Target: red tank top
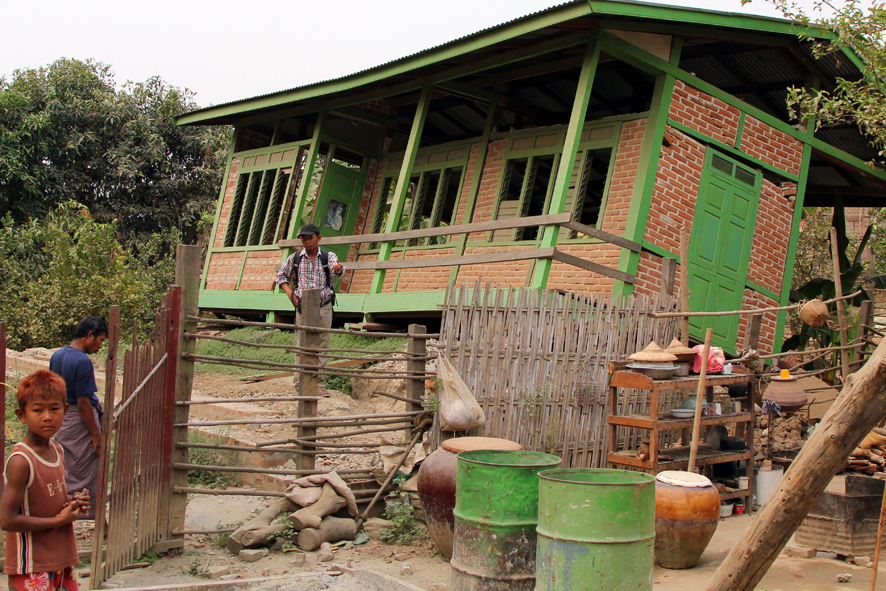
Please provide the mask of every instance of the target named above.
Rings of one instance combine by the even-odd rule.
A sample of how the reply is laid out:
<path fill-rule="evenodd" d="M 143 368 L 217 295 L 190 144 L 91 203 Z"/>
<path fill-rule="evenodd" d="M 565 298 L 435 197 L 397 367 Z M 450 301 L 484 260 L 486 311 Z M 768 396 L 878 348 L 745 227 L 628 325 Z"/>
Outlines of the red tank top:
<path fill-rule="evenodd" d="M 79 564 L 73 525 L 70 523 L 57 528 L 33 532 L 6 532 L 4 574 L 23 574 L 58 571 Z M 54 517 L 61 511 L 68 498 L 65 482 L 65 472 L 63 450 L 55 441 L 49 440 L 57 455 L 55 462 L 47 462 L 24 443 L 17 443 L 8 459 L 16 455 L 22 456 L 29 464 L 30 474 L 20 511 L 23 515 L 39 517 Z"/>

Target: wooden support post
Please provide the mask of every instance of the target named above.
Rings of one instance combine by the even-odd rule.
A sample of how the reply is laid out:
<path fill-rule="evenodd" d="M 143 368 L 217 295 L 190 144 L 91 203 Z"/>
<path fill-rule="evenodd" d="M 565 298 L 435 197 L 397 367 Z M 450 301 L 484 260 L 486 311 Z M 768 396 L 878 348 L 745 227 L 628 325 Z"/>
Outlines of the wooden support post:
<path fill-rule="evenodd" d="M 304 326 L 321 327 L 321 297 L 319 289 L 307 289 L 302 291 L 302 297 L 300 302 L 301 310 L 297 317 L 297 323 Z M 318 374 L 305 372 L 300 374 L 299 385 L 299 395 L 309 397 L 315 397 L 319 395 L 318 384 Z M 318 405 L 316 400 L 299 400 L 298 405 L 298 418 L 318 417 Z M 313 349 L 320 349 L 320 333 L 309 330 L 304 330 L 301 345 L 306 348 Z M 315 455 L 301 454 L 296 459 L 297 469 L 302 470 L 315 470 Z M 300 363 L 320 367 L 320 359 L 316 353 L 302 353 Z M 316 435 L 317 427 L 307 427 L 299 426 L 297 430 L 298 438 L 303 439 Z"/>
<path fill-rule="evenodd" d="M 680 294 L 681 312 L 689 312 L 689 272 L 688 268 L 689 264 L 689 227 L 683 226 L 680 233 L 680 251 L 681 261 L 680 268 L 681 288 Z M 688 317 L 681 318 L 681 339 L 684 345 L 689 345 L 689 321 Z"/>
<path fill-rule="evenodd" d="M 177 337 L 179 356 L 196 352 L 196 339 L 184 338 L 184 332 L 195 333 L 197 329 L 197 321 L 184 320 L 189 317 L 196 317 L 198 313 L 199 275 L 201 260 L 201 246 L 179 244 L 176 250 L 175 284 L 181 287 L 181 315 Z M 194 362 L 181 357 L 177 361 L 176 377 L 174 391 L 175 402 L 187 402 L 191 400 L 194 371 Z M 172 494 L 170 498 L 169 519 L 168 531 L 162 532 L 167 540 L 174 538 L 173 532 L 185 529 L 185 519 L 187 495 Z M 173 412 L 174 425 L 188 422 L 190 406 L 185 405 L 175 405 Z M 171 486 L 188 486 L 188 471 L 173 469 L 171 475 Z M 172 464 L 188 463 L 188 449 L 173 445 L 172 454 Z M 173 427 L 172 432 L 173 443 L 186 443 L 188 439 L 188 427 Z M 180 540 L 183 547 L 184 538 L 180 535 L 176 537 Z"/>
<path fill-rule="evenodd" d="M 170 513 L 173 495 L 172 480 L 174 450 L 174 435 L 175 399 L 178 363 L 181 359 L 179 349 L 179 341 L 182 319 L 182 288 L 174 284 L 168 291 L 168 321 L 166 327 L 156 327 L 155 330 L 166 330 L 166 352 L 167 356 L 163 388 L 164 392 L 161 429 L 162 429 L 160 494 L 159 492 L 160 505 L 158 515 L 158 532 L 161 539 L 170 539 L 172 530 L 170 526 Z"/>
<path fill-rule="evenodd" d="M 713 329 L 709 327 L 706 332 L 705 341 L 702 356 L 702 361 L 697 390 L 696 403 L 691 441 L 689 462 L 687 471 L 691 473 L 695 471 L 699 442 L 701 423 L 701 416 L 704 403 L 703 394 L 706 394 L 706 376 Z"/>
<path fill-rule="evenodd" d="M 664 257 L 662 260 L 661 283 L 661 298 L 663 301 L 666 296 L 672 296 L 674 292 L 676 273 L 676 259 L 672 257 Z"/>
<path fill-rule="evenodd" d="M 877 347 L 868 362 L 847 381 L 840 394 L 788 470 L 777 488 L 735 545 L 706 587 L 706 591 L 734 591 L 754 589 L 813 505 L 819 495 L 838 472 L 842 470 L 851 453 L 886 413 L 886 340 Z"/>
<path fill-rule="evenodd" d="M 97 498 L 93 500 L 96 507 L 94 522 L 90 588 L 97 588 L 103 560 L 102 542 L 105 536 L 107 527 L 106 518 L 111 450 L 112 428 L 112 422 L 116 384 L 117 358 L 120 330 L 120 306 L 112 305 L 109 310 L 108 327 L 109 332 L 107 340 L 108 346 L 108 353 L 106 361 L 104 412 L 102 419 L 102 442 L 97 493 Z"/>
<path fill-rule="evenodd" d="M 884 519 L 886 519 L 886 487 L 884 487 L 884 491 L 881 503 L 881 509 L 878 524 L 878 528 L 877 539 L 873 558 L 871 583 L 870 587 L 870 591 L 875 591 L 878 568 L 884 528 Z"/>
<path fill-rule="evenodd" d="M 837 250 L 837 237 L 836 228 L 832 227 L 830 231 L 831 248 L 834 273 L 834 278 L 837 298 L 843 295 L 839 262 L 839 254 Z M 841 347 L 845 347 L 847 343 L 845 317 L 843 301 L 836 302 L 839 326 L 838 328 Z M 841 359 L 842 382 L 846 384 L 849 374 L 848 349 L 841 349 L 840 355 Z"/>
<path fill-rule="evenodd" d="M 398 177 L 395 193 L 384 231 L 386 233 L 397 231 L 407 196 L 411 176 L 421 139 L 423 129 L 427 115 L 429 111 L 433 92 L 433 86 L 426 86 L 422 89 Z M 369 293 L 381 293 L 384 285 L 385 269 L 377 269 L 374 274 Z M 389 260 L 393 247 L 393 243 L 388 241 L 382 244 L 379 250 L 378 261 L 384 261 Z"/>
<path fill-rule="evenodd" d="M 564 141 L 563 149 L 559 159 L 558 168 L 550 198 L 548 213 L 559 213 L 564 211 L 567 202 L 570 182 L 591 95 L 601 49 L 601 45 L 594 35 L 588 45 L 585 52 Z M 553 259 L 540 259 L 536 263 L 531 282 L 532 288 L 546 288 Z M 556 247 L 560 230 L 560 226 L 547 226 L 540 230 L 541 236 L 540 247 Z"/>
<path fill-rule="evenodd" d="M 757 349 L 760 337 L 762 320 L 762 314 L 752 315 L 749 324 L 747 339 L 747 348 L 752 349 Z"/>
<path fill-rule="evenodd" d="M 408 353 L 420 359 L 407 361 L 407 372 L 414 375 L 426 373 L 426 360 L 424 359 L 427 355 L 426 339 L 420 337 L 410 336 L 407 345 L 407 353 Z M 409 404 L 407 411 L 423 411 L 422 401 L 425 390 L 425 380 L 411 379 L 408 386 L 409 392 L 409 396 L 414 402 Z M 410 335 L 418 335 L 427 334 L 427 329 L 425 325 L 412 324 L 408 326 L 408 331 Z M 408 439 L 411 434 L 411 430 L 407 429 L 406 438 Z"/>

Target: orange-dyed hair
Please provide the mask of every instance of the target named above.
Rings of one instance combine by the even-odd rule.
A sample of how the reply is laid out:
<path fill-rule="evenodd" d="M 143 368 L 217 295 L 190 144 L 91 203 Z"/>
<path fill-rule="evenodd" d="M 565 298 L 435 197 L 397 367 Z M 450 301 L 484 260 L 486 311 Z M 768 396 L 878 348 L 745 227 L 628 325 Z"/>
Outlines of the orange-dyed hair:
<path fill-rule="evenodd" d="M 58 375 L 48 370 L 39 370 L 25 377 L 19 384 L 17 390 L 17 401 L 20 409 L 24 410 L 27 403 L 31 400 L 38 397 L 59 397 L 64 404 L 66 401 L 66 389 L 64 380 Z"/>

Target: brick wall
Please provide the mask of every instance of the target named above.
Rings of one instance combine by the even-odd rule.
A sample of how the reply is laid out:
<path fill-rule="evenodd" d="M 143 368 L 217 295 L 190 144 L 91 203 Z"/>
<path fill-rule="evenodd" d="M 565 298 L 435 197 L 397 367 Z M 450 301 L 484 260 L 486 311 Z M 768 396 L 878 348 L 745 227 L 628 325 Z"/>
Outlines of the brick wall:
<path fill-rule="evenodd" d="M 784 265 L 787 254 L 793 211 L 793 202 L 786 198 L 781 188 L 764 178 L 757 214 L 756 231 L 753 239 L 748 276 L 749 280 L 773 292 L 781 294 Z M 786 188 L 791 191 L 792 185 Z"/>
<path fill-rule="evenodd" d="M 611 292 L 614 280 L 608 277 L 569 264 L 553 261 L 551 267 L 547 287 L 551 289 L 559 289 L 584 293 L 607 293 Z M 559 251 L 617 270 L 620 253 L 620 248 L 607 243 L 601 243 L 581 244 L 573 243 L 556 246 Z"/>
<path fill-rule="evenodd" d="M 210 290 L 232 290 L 236 289 L 237 284 L 243 260 L 243 252 L 217 252 L 211 254 L 208 270 L 205 289 Z"/>
<path fill-rule="evenodd" d="M 481 222 L 490 221 L 495 207 L 498 186 L 504 163 L 504 157 L 507 144 L 507 140 L 501 139 L 489 143 L 487 157 L 475 206 L 472 222 Z M 476 233 L 469 235 L 469 240 L 486 241 L 486 233 Z M 463 219 L 464 211 L 460 211 L 459 216 Z M 471 155 L 475 158 L 476 152 L 472 150 Z"/>
<path fill-rule="evenodd" d="M 475 166 L 479 153 L 479 144 L 473 144 L 471 147 L 465 173 L 462 189 L 456 213 L 455 225 L 459 225 L 465 222 L 466 209 L 471 186 L 473 182 L 475 174 Z"/>
<path fill-rule="evenodd" d="M 696 206 L 704 160 L 705 148 L 702 144 L 669 126 L 666 131 L 653 192 L 646 228 L 645 240 L 672 253 L 679 253 L 679 239 L 681 227 L 685 225 L 691 226 Z"/>
<path fill-rule="evenodd" d="M 763 315 L 761 326 L 761 333 L 758 350 L 762 354 L 771 354 L 773 350 L 773 344 L 777 321 L 778 312 L 768 312 Z M 746 310 L 758 308 L 778 307 L 778 302 L 774 299 L 749 289 L 745 289 L 743 300 L 742 309 Z M 739 348 L 744 347 L 747 341 L 747 332 L 750 320 L 750 315 L 741 315 L 739 323 L 737 343 Z"/>
<path fill-rule="evenodd" d="M 803 145 L 801 141 L 795 139 L 783 132 L 775 129 L 753 117 L 746 116 L 740 148 L 744 152 L 782 170 L 796 175 L 800 175 Z"/>
<path fill-rule="evenodd" d="M 234 157 L 232 161 L 227 180 L 219 221 L 213 243 L 213 248 L 219 248 L 224 246 L 224 238 L 230 213 L 232 202 L 237 180 L 240 163 L 240 158 Z"/>
<path fill-rule="evenodd" d="M 740 111 L 720 100 L 688 86 L 684 82 L 677 80 L 675 86 L 668 117 L 675 121 L 702 133 L 729 146 L 735 146 L 740 116 Z"/>
<path fill-rule="evenodd" d="M 522 287 L 526 285 L 526 280 L 532 260 L 523 260 L 504 263 L 468 265 L 460 267 L 456 281 L 456 285 L 472 284 L 478 279 L 490 281 L 502 287 Z M 522 250 L 530 250 L 534 247 L 530 246 L 492 247 L 467 247 L 464 255 L 481 254 L 488 254 L 500 252 L 510 252 Z"/>
<path fill-rule="evenodd" d="M 449 279 L 450 267 L 435 267 L 411 269 L 403 269 L 400 274 L 399 282 L 397 284 L 397 292 L 403 292 L 445 289 Z M 426 259 L 453 256 L 455 252 L 452 248 L 421 251 L 407 251 L 405 260 Z M 389 275 L 397 271 L 388 271 Z"/>
<path fill-rule="evenodd" d="M 256 290 L 265 291 L 274 289 L 277 266 L 281 261 L 281 254 L 279 250 L 271 250 L 267 251 L 256 251 L 248 252 L 239 289 L 242 290 Z"/>
<path fill-rule="evenodd" d="M 630 204 L 639 163 L 641 147 L 646 124 L 646 119 L 627 122 L 623 125 L 615 157 L 615 162 L 604 214 L 602 229 L 613 234 L 623 235 L 625 230 L 630 209 Z"/>

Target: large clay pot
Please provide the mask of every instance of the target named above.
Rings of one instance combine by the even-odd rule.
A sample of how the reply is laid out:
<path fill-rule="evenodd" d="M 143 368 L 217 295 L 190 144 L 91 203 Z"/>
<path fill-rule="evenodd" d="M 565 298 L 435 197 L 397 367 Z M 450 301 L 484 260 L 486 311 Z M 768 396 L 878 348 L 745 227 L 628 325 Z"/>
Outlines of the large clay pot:
<path fill-rule="evenodd" d="M 452 556 L 454 521 L 453 511 L 455 506 L 456 492 L 457 454 L 462 451 L 477 450 L 522 450 L 522 445 L 503 439 L 480 437 L 462 437 L 447 440 L 442 443 L 442 447 L 435 451 L 423 461 L 419 470 L 417 487 L 420 500 L 430 534 L 445 559 L 449 560 Z"/>
<path fill-rule="evenodd" d="M 716 530 L 720 512 L 720 501 L 719 494 L 708 478 L 697 474 L 679 471 L 666 471 L 659 473 L 656 477 L 655 529 L 656 533 L 654 554 L 656 562 L 662 567 L 672 569 L 686 569 L 695 567 Z"/>

